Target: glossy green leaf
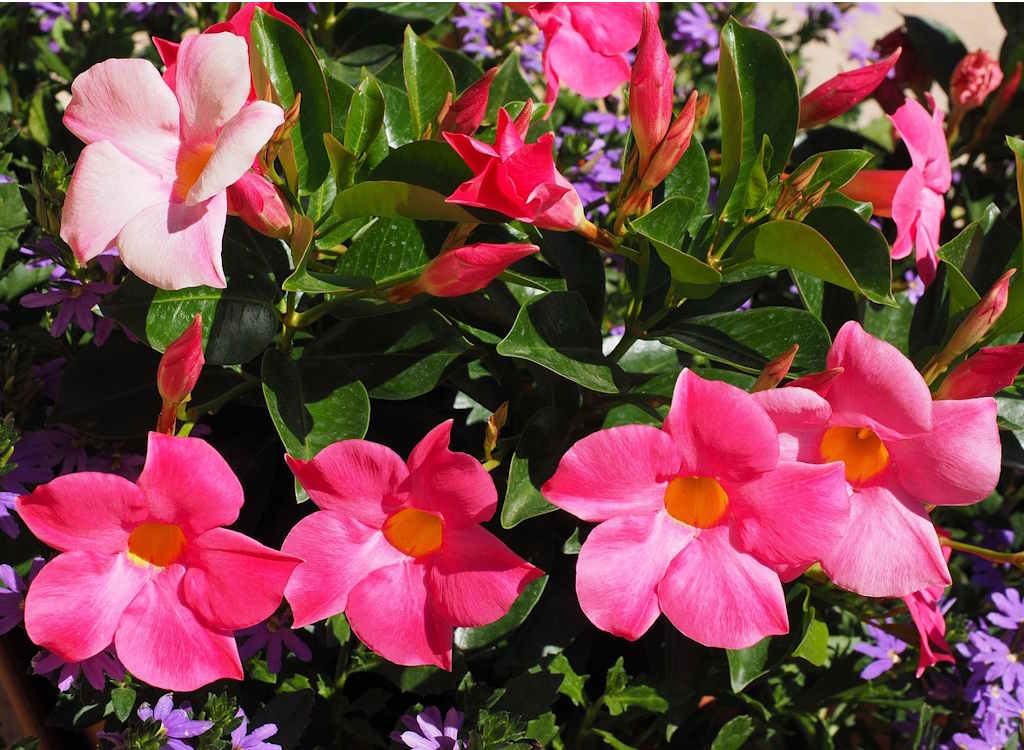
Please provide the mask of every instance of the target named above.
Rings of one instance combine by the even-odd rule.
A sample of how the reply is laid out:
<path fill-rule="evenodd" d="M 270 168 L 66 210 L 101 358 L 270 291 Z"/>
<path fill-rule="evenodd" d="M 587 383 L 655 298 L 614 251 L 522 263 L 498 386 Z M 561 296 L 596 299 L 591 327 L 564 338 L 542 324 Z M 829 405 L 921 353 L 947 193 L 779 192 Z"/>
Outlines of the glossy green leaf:
<path fill-rule="evenodd" d="M 495 622 L 480 627 L 455 629 L 454 642 L 456 647 L 462 650 L 471 650 L 489 645 L 513 631 L 525 621 L 540 599 L 548 581 L 548 576 L 544 575 L 528 584 L 518 596 L 507 613 Z"/>
<path fill-rule="evenodd" d="M 115 716 L 122 722 L 126 721 L 130 715 L 135 704 L 136 698 L 136 691 L 130 687 L 115 687 L 110 694 L 110 706 Z"/>
<path fill-rule="evenodd" d="M 368 76 L 360 82 L 351 99 L 345 125 L 343 143 L 347 149 L 358 157 L 362 156 L 379 134 L 384 123 L 385 103 L 383 94 L 379 85 L 374 78 Z"/>
<path fill-rule="evenodd" d="M 695 203 L 696 209 L 688 228 L 692 234 L 700 225 L 708 208 L 708 200 L 710 189 L 710 175 L 708 162 L 702 145 L 696 138 L 692 138 L 690 145 L 672 172 L 666 178 L 664 186 L 666 200 L 675 196 L 687 197 Z"/>
<path fill-rule="evenodd" d="M 720 729 L 711 745 L 711 750 L 739 750 L 753 734 L 755 727 L 753 719 L 745 714 L 731 719 Z"/>
<path fill-rule="evenodd" d="M 667 199 L 645 215 L 629 223 L 632 229 L 649 240 L 658 255 L 668 268 L 681 296 L 697 299 L 702 299 L 711 296 L 721 284 L 721 273 L 697 258 L 684 252 L 681 248 L 686 233 L 693 225 L 693 219 L 699 213 L 697 204 L 691 199 L 683 196 L 675 196 Z"/>
<path fill-rule="evenodd" d="M 523 101 L 532 100 L 533 96 L 532 88 L 523 75 L 520 65 L 518 53 L 513 52 L 500 66 L 491 86 L 486 112 L 486 120 L 492 123 L 496 121 L 498 110 L 506 103 L 514 101 Z"/>
<path fill-rule="evenodd" d="M 412 142 L 417 138 L 413 128 L 408 98 L 404 90 L 389 84 L 379 83 L 385 101 L 384 114 L 384 127 L 388 144 L 392 148 L 396 148 Z"/>
<path fill-rule="evenodd" d="M 410 27 L 406 27 L 404 38 L 402 61 L 413 131 L 416 136 L 422 135 L 428 126 L 435 121 L 443 106 L 447 96 L 455 94 L 455 84 L 453 75 L 444 60 L 419 37 L 415 33 Z"/>
<path fill-rule="evenodd" d="M 29 222 L 29 216 L 22 197 L 20 187 L 15 183 L 2 183 L 0 187 L 0 263 L 8 251 L 19 247 L 19 237 Z"/>
<path fill-rule="evenodd" d="M 820 158 L 821 162 L 804 190 L 804 194 L 810 194 L 827 182 L 831 191 L 837 190 L 848 182 L 874 158 L 870 152 L 860 149 L 839 149 L 819 153 L 807 158 L 797 169 L 793 170 L 793 174 L 799 174 L 813 162 Z"/>
<path fill-rule="evenodd" d="M 389 156 L 376 166 L 371 174 L 371 180 L 385 180 L 405 182 L 427 188 L 447 196 L 454 192 L 460 184 L 472 178 L 473 174 L 461 158 L 447 143 L 436 141 L 419 141 L 396 148 Z"/>
<path fill-rule="evenodd" d="M 408 20 L 424 20 L 436 24 L 442 22 L 450 15 L 455 4 L 450 2 L 385 2 L 383 3 L 366 3 L 367 6 L 384 13 Z"/>
<path fill-rule="evenodd" d="M 545 499 L 539 489 L 554 473 L 558 458 L 552 448 L 563 443 L 568 426 L 565 413 L 555 407 L 546 407 L 534 414 L 524 429 L 509 462 L 509 471 L 505 496 L 502 505 L 500 519 L 503 528 L 509 529 L 528 519 L 552 512 L 558 509 Z"/>
<path fill-rule="evenodd" d="M 299 123 L 291 132 L 299 178 L 300 190 L 307 193 L 317 189 L 327 176 L 329 168 L 328 158 L 323 142 L 323 133 L 332 131 L 332 113 L 326 78 L 313 49 L 301 34 L 289 25 L 274 18 L 258 9 L 251 24 L 252 43 L 261 58 L 283 108 L 288 109 L 294 102 L 296 94 L 301 92 L 301 105 Z"/>
<path fill-rule="evenodd" d="M 613 366 L 602 353 L 600 331 L 588 312 L 583 298 L 576 292 L 547 292 L 533 298 L 521 308 L 511 331 L 497 346 L 498 353 L 504 356 L 525 359 L 540 365 L 586 388 L 603 393 L 617 393 L 618 389 L 613 376 Z"/>
<path fill-rule="evenodd" d="M 362 182 L 340 192 L 335 199 L 334 210 L 336 218 L 343 220 L 347 219 L 372 216 L 398 218 L 403 217 L 414 219 L 448 221 L 460 223 L 473 223 L 480 220 L 459 205 L 446 203 L 446 195 L 429 189 L 403 182 L 381 180 Z"/>

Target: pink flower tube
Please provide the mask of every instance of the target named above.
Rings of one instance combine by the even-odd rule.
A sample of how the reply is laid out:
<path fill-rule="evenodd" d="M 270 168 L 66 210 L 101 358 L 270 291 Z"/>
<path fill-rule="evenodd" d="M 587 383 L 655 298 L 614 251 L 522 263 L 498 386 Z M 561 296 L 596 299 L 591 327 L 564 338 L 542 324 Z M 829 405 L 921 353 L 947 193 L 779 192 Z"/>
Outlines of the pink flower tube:
<path fill-rule="evenodd" d="M 430 262 L 415 281 L 395 287 L 389 295 L 389 299 L 396 302 L 404 302 L 419 293 L 425 293 L 440 297 L 451 297 L 469 294 L 485 287 L 512 264 L 539 251 L 537 245 L 512 243 L 478 243 L 471 245 L 445 250 Z"/>

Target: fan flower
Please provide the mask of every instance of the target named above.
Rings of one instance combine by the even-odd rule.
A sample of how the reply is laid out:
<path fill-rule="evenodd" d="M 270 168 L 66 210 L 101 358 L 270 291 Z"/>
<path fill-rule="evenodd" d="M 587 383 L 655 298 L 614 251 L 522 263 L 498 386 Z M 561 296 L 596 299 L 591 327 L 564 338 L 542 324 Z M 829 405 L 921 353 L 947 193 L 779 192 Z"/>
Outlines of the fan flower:
<path fill-rule="evenodd" d="M 933 401 L 927 385 L 912 363 L 893 346 L 866 333 L 856 321 L 843 325 L 827 357 L 828 368 L 843 370 L 818 388 L 816 394 L 806 389 L 784 388 L 753 394 L 778 426 L 783 457 L 811 462 L 844 461 L 851 502 L 850 523 L 845 534 L 828 545 L 821 564 L 836 584 L 868 597 L 901 597 L 934 586 L 943 588 L 951 583 L 937 534 L 925 508 L 926 504 L 958 506 L 976 503 L 991 494 L 999 477 L 1001 455 L 994 398 Z"/>
<path fill-rule="evenodd" d="M 626 425 L 594 432 L 570 448 L 541 492 L 550 502 L 584 520 L 599 522 L 584 542 L 578 557 L 576 588 L 582 610 L 598 628 L 634 641 L 644 634 L 662 611 L 683 634 L 709 647 L 746 648 L 767 636 L 786 633 L 789 627 L 781 579 L 790 580 L 825 555 L 832 542 L 844 534 L 850 509 L 840 463 L 818 466 L 780 458 L 779 436 L 770 418 L 751 395 L 731 385 L 703 379 L 686 369 L 677 380 L 670 409 L 662 429 L 644 425 Z"/>
<path fill-rule="evenodd" d="M 39 572 L 29 589 L 25 607 L 25 625 L 31 640 L 68 662 L 83 661 L 114 644 L 118 658 L 133 675 L 152 685 L 167 689 L 193 690 L 219 678 L 242 678 L 242 669 L 232 632 L 265 620 L 279 606 L 286 582 L 300 560 L 271 549 L 224 526 L 235 521 L 243 502 L 242 487 L 224 459 L 203 440 L 150 433 L 146 464 L 136 484 L 113 474 L 84 472 L 58 477 L 18 500 L 17 512 L 38 539 L 62 552 Z"/>
<path fill-rule="evenodd" d="M 167 739 L 159 750 L 191 750 L 192 746 L 183 741 L 202 735 L 212 727 L 214 722 L 206 720 L 196 720 L 191 718 L 189 712 L 182 708 L 174 708 L 173 695 L 169 693 L 164 695 L 157 701 L 156 705 L 151 707 L 149 703 L 143 703 L 136 712 L 140 720 L 147 721 L 155 721 L 160 723 L 163 736 Z"/>
<path fill-rule="evenodd" d="M 401 721 L 407 730 L 403 732 L 393 731 L 390 736 L 392 740 L 415 750 L 462 750 L 463 745 L 458 738 L 464 719 L 463 714 L 454 708 L 450 708 L 443 718 L 439 709 L 433 705 L 416 715 L 402 715 Z"/>
<path fill-rule="evenodd" d="M 237 632 L 235 637 L 246 639 L 238 645 L 240 657 L 243 661 L 248 659 L 265 649 L 268 671 L 277 674 L 281 672 L 285 650 L 291 652 L 299 661 L 308 662 L 312 660 L 312 652 L 309 646 L 288 626 L 280 615 L 275 614 L 265 622 Z"/>
<path fill-rule="evenodd" d="M 253 729 L 251 734 L 248 730 L 248 718 L 240 708 L 236 715 L 241 719 L 240 724 L 230 734 L 231 750 L 281 750 L 281 745 L 274 743 L 264 742 L 278 732 L 277 724 L 268 723 Z"/>
<path fill-rule="evenodd" d="M 363 440 L 345 440 L 327 447 L 307 462 L 286 455 L 287 463 L 320 510 L 301 520 L 287 536 L 282 550 L 304 558 L 285 589 L 297 628 L 344 611 L 353 630 L 367 646 L 390 661 L 404 665 L 432 664 L 451 669 L 453 627 L 480 626 L 503 617 L 527 584 L 543 574 L 479 525 L 493 517 L 497 501 L 493 480 L 474 457 L 448 450 L 451 419 L 432 429 L 412 451 L 406 463 L 386 446 Z"/>
<path fill-rule="evenodd" d="M 874 679 L 890 669 L 901 661 L 900 655 L 907 647 L 907 643 L 874 625 L 866 624 L 866 629 L 875 642 L 858 642 L 853 645 L 853 650 L 870 657 L 872 661 L 860 672 L 861 679 L 868 680 Z"/>
<path fill-rule="evenodd" d="M 205 284 L 221 288 L 226 285 L 221 258 L 221 246 L 227 210 L 226 189 L 247 173 L 257 154 L 285 119 L 281 107 L 266 101 L 247 102 L 251 85 L 246 41 L 228 32 L 185 37 L 178 51 L 174 89 L 168 87 L 152 64 L 140 59 L 113 59 L 98 63 L 77 77 L 72 85 L 72 98 L 64 114 L 64 125 L 87 144 L 74 169 L 63 210 L 61 236 L 84 263 L 116 243 L 124 264 L 143 280 L 166 290 Z"/>
<path fill-rule="evenodd" d="M 42 675 L 58 672 L 57 686 L 60 692 L 67 692 L 80 676 L 84 676 L 87 681 L 95 690 L 100 691 L 104 689 L 107 675 L 115 682 L 123 680 L 125 676 L 124 668 L 113 654 L 111 649 L 107 648 L 95 655 L 80 662 L 68 662 L 55 654 L 42 651 L 32 659 L 33 672 Z"/>
<path fill-rule="evenodd" d="M 4 564 L 0 565 L 0 624 L 0 635 L 5 634 L 24 621 L 24 600 L 30 583 L 45 563 L 42 557 L 35 557 L 27 574 L 23 579 L 10 565 Z"/>

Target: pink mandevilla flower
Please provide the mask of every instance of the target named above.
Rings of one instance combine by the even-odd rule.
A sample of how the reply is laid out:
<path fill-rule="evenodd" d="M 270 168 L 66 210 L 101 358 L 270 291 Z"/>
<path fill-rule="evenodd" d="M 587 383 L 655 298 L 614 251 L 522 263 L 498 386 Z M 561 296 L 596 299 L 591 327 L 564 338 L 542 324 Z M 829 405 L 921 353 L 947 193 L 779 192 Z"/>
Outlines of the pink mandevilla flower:
<path fill-rule="evenodd" d="M 305 559 L 291 578 L 285 593 L 294 615 L 294 627 L 300 627 L 344 611 L 354 632 L 366 645 L 390 661 L 405 665 L 433 664 L 451 669 L 453 627 L 485 625 L 503 616 L 526 585 L 543 573 L 525 561 L 479 525 L 493 517 L 497 501 L 493 480 L 474 457 L 448 450 L 451 419 L 432 429 L 411 452 L 407 463 L 385 445 L 362 440 L 345 440 L 327 447 L 308 462 L 285 456 L 297 478 L 320 509 L 302 520 L 289 532 L 282 549 Z"/>
<path fill-rule="evenodd" d="M 112 474 L 84 472 L 59 477 L 18 499 L 17 512 L 37 538 L 61 552 L 42 569 L 30 586 L 25 607 L 25 626 L 32 641 L 69 662 L 85 661 L 113 643 L 119 660 L 137 678 L 164 689 L 193 690 L 220 678 L 242 679 L 242 669 L 232 632 L 262 622 L 279 606 L 286 582 L 300 559 L 274 550 L 224 526 L 234 522 L 244 501 L 241 485 L 224 459 L 205 441 L 150 433 L 147 460 L 136 484 Z"/>
<path fill-rule="evenodd" d="M 916 675 L 919 679 L 926 669 L 940 662 L 955 663 L 951 649 L 945 638 L 946 624 L 944 617 L 944 607 L 940 601 L 947 588 L 943 586 L 931 586 L 903 597 L 903 601 L 907 607 L 919 635 L 919 661 Z M 951 552 L 950 547 L 942 547 L 944 560 L 948 563 Z"/>
<path fill-rule="evenodd" d="M 174 90 L 168 87 L 152 64 L 142 59 L 112 59 L 96 64 L 76 78 L 72 85 L 72 98 L 64 116 L 64 125 L 87 144 L 75 167 L 64 206 L 61 235 L 83 263 L 116 244 L 125 265 L 142 279 L 160 288 L 173 289 L 203 284 L 225 287 L 221 246 L 227 211 L 226 189 L 247 173 L 257 154 L 284 119 L 281 107 L 266 101 L 247 102 L 251 85 L 247 45 L 243 39 L 228 32 L 185 37 L 178 51 Z"/>
<path fill-rule="evenodd" d="M 746 648 L 767 636 L 785 633 L 789 627 L 781 579 L 791 580 L 820 558 L 845 529 L 850 507 L 839 462 L 819 467 L 780 456 L 779 435 L 770 418 L 751 395 L 726 383 L 705 380 L 685 369 L 677 380 L 670 410 L 661 429 L 641 424 L 613 427 L 588 435 L 570 448 L 541 492 L 549 501 L 584 520 L 597 522 L 578 554 L 576 588 L 582 610 L 598 628 L 634 641 L 644 634 L 662 611 L 683 634 L 709 647 Z"/>
<path fill-rule="evenodd" d="M 828 367 L 843 369 L 817 391 L 789 387 L 753 394 L 778 426 L 782 455 L 788 459 L 812 462 L 844 461 L 851 502 L 850 523 L 845 534 L 826 546 L 822 566 L 838 585 L 865 596 L 900 597 L 934 586 L 949 586 L 949 572 L 925 505 L 968 505 L 982 500 L 992 492 L 999 477 L 1001 457 L 994 398 L 933 401 L 927 385 L 909 360 L 893 346 L 866 333 L 855 320 L 842 326 L 827 357 Z"/>

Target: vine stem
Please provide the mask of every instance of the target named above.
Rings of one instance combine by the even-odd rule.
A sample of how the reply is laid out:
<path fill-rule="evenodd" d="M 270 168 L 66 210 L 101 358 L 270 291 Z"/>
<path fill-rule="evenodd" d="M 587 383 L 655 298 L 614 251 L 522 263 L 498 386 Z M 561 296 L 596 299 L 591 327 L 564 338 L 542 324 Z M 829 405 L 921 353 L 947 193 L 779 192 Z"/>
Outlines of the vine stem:
<path fill-rule="evenodd" d="M 256 378 L 252 378 L 234 386 L 215 398 L 191 408 L 187 410 L 185 415 L 188 422 L 195 422 L 201 415 L 214 413 L 224 405 L 240 395 L 254 389 L 258 386 L 259 382 Z"/>
<path fill-rule="evenodd" d="M 1005 553 L 957 541 L 945 536 L 940 536 L 940 544 L 954 550 L 971 554 L 996 564 L 1009 564 L 1024 569 L 1024 551 Z"/>

